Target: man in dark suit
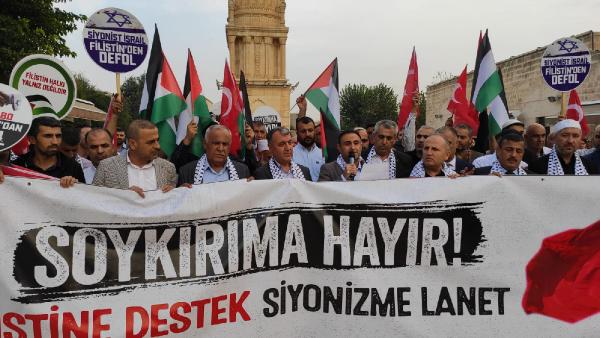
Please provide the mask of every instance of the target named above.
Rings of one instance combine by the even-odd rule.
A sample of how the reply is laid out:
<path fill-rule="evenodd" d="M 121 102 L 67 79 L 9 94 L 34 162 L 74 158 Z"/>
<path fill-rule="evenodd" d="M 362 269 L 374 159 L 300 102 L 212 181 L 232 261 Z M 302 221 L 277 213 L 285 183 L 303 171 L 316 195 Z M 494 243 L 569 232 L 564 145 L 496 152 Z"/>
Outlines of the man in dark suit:
<path fill-rule="evenodd" d="M 420 161 L 422 157 L 425 140 L 431 135 L 436 132 L 434 128 L 426 125 L 422 125 L 417 131 L 415 137 L 415 149 L 404 153 L 411 157 L 413 167 Z"/>
<path fill-rule="evenodd" d="M 373 133 L 373 138 L 374 144 L 369 151 L 363 154 L 363 158 L 366 158 L 366 165 L 372 164 L 376 165 L 381 164 L 387 165 L 389 169 L 388 179 L 403 178 L 409 177 L 413 166 L 411 157 L 404 153 L 399 153 L 393 148 L 397 140 L 397 125 L 394 121 L 388 120 L 383 120 L 376 123 Z"/>
<path fill-rule="evenodd" d="M 566 119 L 557 123 L 552 129 L 552 133 L 555 146 L 550 153 L 541 157 L 529 165 L 529 170 L 544 175 L 556 176 L 571 175 L 581 176 L 594 175 L 598 174 L 598 170 L 594 164 L 587 159 L 579 156 L 576 151 L 578 149 L 581 138 L 582 131 L 579 122 L 571 119 Z"/>
<path fill-rule="evenodd" d="M 512 175 L 523 176 L 529 173 L 527 170 L 521 168 L 521 162 L 523 159 L 525 152 L 525 141 L 522 135 L 512 130 L 505 130 L 499 136 L 496 154 L 497 158 L 491 166 L 481 167 L 475 169 L 475 175 L 489 175 L 491 174 L 499 176 L 506 175 Z"/>
<path fill-rule="evenodd" d="M 339 134 L 337 147 L 339 154 L 337 160 L 323 165 L 321 167 L 318 181 L 353 181 L 355 177 L 359 174 L 359 170 L 362 166 L 362 157 L 360 157 L 362 145 L 362 142 L 359 134 L 355 131 L 344 131 Z"/>
<path fill-rule="evenodd" d="M 292 161 L 293 155 L 293 149 L 294 145 L 291 136 L 290 129 L 279 127 L 270 131 L 267 137 L 269 144 L 269 148 L 272 153 L 272 157 L 267 164 L 260 167 L 255 171 L 254 176 L 256 180 L 279 179 L 298 179 L 308 181 L 312 181 L 309 169 Z"/>
<path fill-rule="evenodd" d="M 203 142 L 205 153 L 200 159 L 189 163 L 180 168 L 179 175 L 178 185 L 189 187 L 193 184 L 202 184 L 231 181 L 250 177 L 250 172 L 248 168 L 245 164 L 233 160 L 229 158 L 229 154 L 232 138 L 231 131 L 226 127 L 222 125 L 213 125 L 207 129 Z"/>
<path fill-rule="evenodd" d="M 456 152 L 458 144 L 458 135 L 456 130 L 452 127 L 448 126 L 444 126 L 436 131 L 445 138 L 449 145 L 450 151 L 449 159 L 446 162 L 447 166 L 452 170 L 459 174 L 464 174 L 469 171 L 473 169 L 473 165 L 467 162 L 456 156 Z"/>
<path fill-rule="evenodd" d="M 595 127 L 593 138 L 593 142 L 595 149 L 594 151 L 589 154 L 582 157 L 584 158 L 588 161 L 592 162 L 596 167 L 597 171 L 600 171 L 600 124 Z"/>

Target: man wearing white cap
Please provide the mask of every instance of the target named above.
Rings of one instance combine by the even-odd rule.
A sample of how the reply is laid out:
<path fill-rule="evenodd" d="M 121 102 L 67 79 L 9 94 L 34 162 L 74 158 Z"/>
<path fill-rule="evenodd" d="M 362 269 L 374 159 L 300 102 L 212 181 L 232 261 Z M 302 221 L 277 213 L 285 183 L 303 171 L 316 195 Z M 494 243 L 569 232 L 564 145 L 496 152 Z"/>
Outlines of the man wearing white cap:
<path fill-rule="evenodd" d="M 578 148 L 582 132 L 579 122 L 571 119 L 566 119 L 556 123 L 552 129 L 555 144 L 550 154 L 545 155 L 529 165 L 529 170 L 539 174 L 544 174 L 552 176 L 574 175 L 581 176 L 592 175 L 597 174 L 597 168 L 588 160 L 580 157 L 576 152 Z"/>

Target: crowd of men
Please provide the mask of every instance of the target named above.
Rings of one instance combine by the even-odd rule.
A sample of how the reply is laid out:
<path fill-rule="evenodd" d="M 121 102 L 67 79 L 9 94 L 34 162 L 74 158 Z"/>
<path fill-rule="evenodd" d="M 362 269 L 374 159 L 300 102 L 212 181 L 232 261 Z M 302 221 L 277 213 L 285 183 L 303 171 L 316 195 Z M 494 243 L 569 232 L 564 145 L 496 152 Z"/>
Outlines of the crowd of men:
<path fill-rule="evenodd" d="M 35 118 L 28 134 L 30 149 L 26 154 L 12 159 L 9 151 L 0 152 L 0 164 L 34 171 L 45 177 L 59 179 L 61 187 L 69 187 L 79 182 L 103 187 L 133 190 L 142 198 L 147 191 L 160 190 L 166 193 L 177 187 L 190 188 L 194 185 L 236 180 L 296 179 L 310 181 L 351 181 L 372 178 L 374 172 L 380 172 L 378 179 L 419 178 L 443 176 L 451 178 L 472 175 L 597 175 L 600 170 L 600 125 L 593 130 L 593 148 L 582 149 L 582 129 L 577 121 L 564 119 L 552 126 L 547 136 L 545 127 L 539 124 L 528 125 L 513 119 L 504 124 L 502 130 L 494 139 L 492 150 L 486 154 L 473 150 L 474 140 L 473 130 L 466 124 L 447 126 L 437 129 L 423 125 L 415 132 L 415 150 L 405 151 L 402 140 L 403 131 L 391 120 L 382 120 L 372 125 L 341 131 L 337 140 L 338 157 L 326 164 L 320 144 L 319 127 L 306 113 L 306 98 L 300 97 L 297 101 L 300 111 L 295 132 L 283 127 L 275 128 L 267 132 L 266 126 L 258 121 L 246 126 L 245 136 L 248 141 L 243 154 L 231 154 L 232 133 L 228 128 L 217 123 L 201 131 L 193 121 L 188 126 L 186 136 L 168 160 L 160 148 L 158 128 L 148 120 L 132 121 L 125 132 L 116 128 L 116 121 L 108 128 L 85 128 L 62 127 L 60 121 L 50 117 Z M 191 152 L 191 143 L 198 133 L 203 133 L 204 154 L 199 158 Z M 110 109 L 115 116 L 123 109 L 119 99 L 114 96 Z M 5 179 L 0 169 L 0 183 Z"/>

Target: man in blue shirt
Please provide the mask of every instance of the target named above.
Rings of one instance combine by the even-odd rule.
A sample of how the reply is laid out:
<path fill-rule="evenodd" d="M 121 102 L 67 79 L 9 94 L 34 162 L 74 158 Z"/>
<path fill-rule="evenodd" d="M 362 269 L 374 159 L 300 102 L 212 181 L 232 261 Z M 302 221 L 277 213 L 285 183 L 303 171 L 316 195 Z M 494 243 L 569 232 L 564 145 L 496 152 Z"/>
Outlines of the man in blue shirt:
<path fill-rule="evenodd" d="M 226 127 L 222 125 L 213 125 L 207 129 L 205 134 L 204 145 L 205 154 L 199 160 L 191 162 L 182 167 L 179 172 L 179 176 L 178 185 L 189 187 L 193 184 L 202 184 L 236 180 L 249 177 L 250 173 L 248 167 L 244 164 L 231 159 L 229 155 L 232 137 L 230 130 Z"/>
<path fill-rule="evenodd" d="M 309 168 L 312 180 L 316 182 L 318 179 L 321 167 L 325 162 L 322 154 L 322 150 L 315 144 L 315 122 L 309 117 L 305 116 L 300 118 L 296 121 L 296 126 L 298 142 L 293 151 L 293 161 L 296 163 Z"/>

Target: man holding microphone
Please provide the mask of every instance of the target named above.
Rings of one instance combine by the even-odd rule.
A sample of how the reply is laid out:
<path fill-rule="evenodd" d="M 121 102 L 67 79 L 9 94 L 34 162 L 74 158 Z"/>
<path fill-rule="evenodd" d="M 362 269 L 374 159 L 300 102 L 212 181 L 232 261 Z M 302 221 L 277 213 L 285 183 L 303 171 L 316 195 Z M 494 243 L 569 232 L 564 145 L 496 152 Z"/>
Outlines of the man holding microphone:
<path fill-rule="evenodd" d="M 340 154 L 336 161 L 325 164 L 321 167 L 318 181 L 353 181 L 359 174 L 364 161 L 360 155 L 362 152 L 362 144 L 360 136 L 357 131 L 344 131 L 339 134 L 337 147 Z"/>

